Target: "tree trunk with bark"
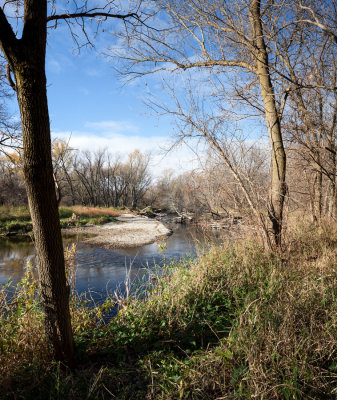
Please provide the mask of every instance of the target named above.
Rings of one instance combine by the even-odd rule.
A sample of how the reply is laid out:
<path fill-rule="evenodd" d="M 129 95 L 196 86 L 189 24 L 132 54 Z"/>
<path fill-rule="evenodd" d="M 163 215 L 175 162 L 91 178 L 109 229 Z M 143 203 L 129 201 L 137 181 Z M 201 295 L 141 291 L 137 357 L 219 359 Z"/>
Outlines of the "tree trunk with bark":
<path fill-rule="evenodd" d="M 321 223 L 322 215 L 322 211 L 323 189 L 323 174 L 321 168 L 317 165 L 321 165 L 316 163 L 315 168 L 316 168 L 315 173 L 314 186 L 313 190 L 314 194 L 314 205 L 313 222 L 314 222 L 320 225 Z"/>
<path fill-rule="evenodd" d="M 274 88 L 271 81 L 268 56 L 264 38 L 261 15 L 261 2 L 258 0 L 252 0 L 250 4 L 250 20 L 255 50 L 254 52 L 256 72 L 259 80 L 263 101 L 267 127 L 272 149 L 272 162 L 271 185 L 268 209 L 268 214 L 271 221 L 274 240 L 277 247 L 281 246 L 282 223 L 283 217 L 283 209 L 286 192 L 286 156 L 281 131 L 281 124 L 275 100 Z"/>
<path fill-rule="evenodd" d="M 24 25 L 22 39 L 16 38 L 1 9 L 0 10 L 0 40 L 2 49 L 15 77 L 15 85 L 21 118 L 23 142 L 24 176 L 34 233 L 35 244 L 38 260 L 40 287 L 45 313 L 45 324 L 46 334 L 55 359 L 71 361 L 74 355 L 74 346 L 69 307 L 69 290 L 66 279 L 63 248 L 53 173 L 51 150 L 50 125 L 47 100 L 45 68 L 47 1 L 26 0 L 24 11 Z"/>
<path fill-rule="evenodd" d="M 330 150 L 330 164 L 332 165 L 331 174 L 331 203 L 329 209 L 330 207 L 331 213 L 330 211 L 330 216 L 336 220 L 337 220 L 337 176 L 336 151 L 336 147 L 333 141 L 331 139 Z"/>

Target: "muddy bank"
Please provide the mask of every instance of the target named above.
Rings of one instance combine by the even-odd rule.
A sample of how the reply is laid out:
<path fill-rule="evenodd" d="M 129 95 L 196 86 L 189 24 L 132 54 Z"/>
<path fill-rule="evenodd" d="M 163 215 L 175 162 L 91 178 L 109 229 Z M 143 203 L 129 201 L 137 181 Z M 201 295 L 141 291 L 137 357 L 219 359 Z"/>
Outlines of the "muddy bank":
<path fill-rule="evenodd" d="M 117 218 L 118 222 L 108 223 L 100 226 L 88 225 L 82 227 L 66 229 L 62 233 L 69 234 L 86 234 L 91 236 L 81 240 L 82 242 L 110 249 L 115 248 L 126 248 L 142 246 L 154 242 L 162 237 L 170 235 L 172 231 L 159 221 L 147 218 L 148 217 L 138 216 L 131 214 L 123 214 Z"/>

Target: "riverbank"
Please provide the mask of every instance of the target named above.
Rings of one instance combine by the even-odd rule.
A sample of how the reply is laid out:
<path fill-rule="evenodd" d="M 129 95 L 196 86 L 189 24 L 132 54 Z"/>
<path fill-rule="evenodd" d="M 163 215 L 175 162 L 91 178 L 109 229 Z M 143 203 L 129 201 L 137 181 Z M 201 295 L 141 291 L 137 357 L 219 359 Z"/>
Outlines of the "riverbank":
<path fill-rule="evenodd" d="M 93 225 L 100 225 L 113 222 L 116 222 L 116 218 L 124 211 L 118 209 L 110 208 L 99 208 L 89 207 L 76 206 L 72 207 L 60 207 L 59 210 L 61 228 L 65 229 L 67 228 L 84 226 L 88 224 Z M 10 236 L 31 234 L 33 228 L 28 208 L 23 206 L 21 207 L 12 207 L 0 206 L 0 236 Z"/>
<path fill-rule="evenodd" d="M 241 243 L 214 248 L 194 261 L 184 262 L 168 266 L 162 275 L 151 281 L 147 296 L 108 299 L 103 305 L 92 308 L 73 294 L 71 301 L 72 320 L 77 350 L 77 367 L 71 371 L 49 360 L 43 329 L 43 319 L 39 302 L 35 295 L 36 285 L 29 273 L 19 286 L 16 301 L 6 305 L 4 294 L 0 296 L 0 397 L 5 399 L 20 398 L 39 400 L 47 398 L 70 399 L 102 399 L 187 400 L 256 398 L 261 399 L 334 399 L 336 395 L 337 369 L 337 230 L 331 226 L 320 229 L 313 225 L 302 227 L 298 224 L 296 232 L 288 232 L 287 247 L 282 257 L 264 253 L 257 243 Z M 102 316 L 117 304 L 121 307 L 121 313 L 107 324 L 103 323 Z M 69 279 L 73 276 L 73 256 L 66 259 Z"/>
<path fill-rule="evenodd" d="M 172 233 L 162 222 L 134 213 L 126 212 L 122 210 L 109 208 L 99 208 L 75 206 L 76 207 L 59 207 L 61 229 L 64 235 L 80 234 L 87 237 L 83 237 L 81 241 L 88 244 L 111 249 L 114 248 L 122 248 L 137 247 L 152 243 L 155 241 Z M 32 226 L 29 211 L 26 207 L 11 207 L 13 208 L 0 207 L 0 236 L 12 236 L 29 235 L 32 231 Z"/>
<path fill-rule="evenodd" d="M 88 235 L 89 237 L 82 239 L 82 242 L 93 245 L 110 249 L 119 248 L 124 248 L 137 247 L 152 243 L 161 238 L 169 235 L 173 232 L 159 221 L 154 220 L 143 216 L 139 216 L 128 213 L 126 214 L 122 214 L 116 218 L 117 223 L 107 223 L 101 226 L 88 225 L 80 227 L 65 230 L 62 232 L 69 234 L 77 234 Z"/>

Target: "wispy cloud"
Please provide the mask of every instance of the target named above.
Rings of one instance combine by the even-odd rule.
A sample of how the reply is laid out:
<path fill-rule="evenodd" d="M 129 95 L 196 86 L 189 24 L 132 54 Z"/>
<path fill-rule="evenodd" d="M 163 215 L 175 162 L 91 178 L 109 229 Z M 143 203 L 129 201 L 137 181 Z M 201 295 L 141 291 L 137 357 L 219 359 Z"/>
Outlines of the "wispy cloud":
<path fill-rule="evenodd" d="M 92 77 L 97 77 L 102 76 L 102 72 L 98 69 L 90 68 L 88 68 L 84 71 L 87 76 Z"/>
<path fill-rule="evenodd" d="M 79 90 L 79 92 L 86 96 L 88 96 L 90 92 L 89 91 L 86 87 L 81 87 L 77 90 Z"/>
<path fill-rule="evenodd" d="M 109 133 L 113 135 L 116 133 L 125 132 L 135 133 L 139 132 L 139 128 L 135 125 L 134 124 L 127 121 L 123 121 L 107 120 L 108 121 L 90 122 L 86 122 L 83 127 L 96 131 L 101 131 L 105 133 Z"/>
<path fill-rule="evenodd" d="M 130 128 L 138 128 L 126 121 L 122 122 L 110 121 L 103 121 L 94 123 L 85 123 L 86 130 L 82 131 L 55 131 L 52 133 L 53 137 L 67 140 L 72 148 L 78 150 L 87 150 L 94 151 L 104 149 L 111 153 L 117 153 L 125 157 L 130 153 L 136 149 L 142 152 L 151 154 L 151 173 L 155 176 L 159 176 L 165 169 L 172 169 L 179 173 L 197 168 L 199 164 L 198 158 L 192 150 L 186 145 L 182 145 L 170 151 L 167 150 L 172 146 L 169 138 L 165 136 L 157 136 L 145 137 L 135 134 L 122 133 L 123 129 L 130 133 Z M 97 132 L 102 126 L 104 130 L 109 128 L 115 130 L 115 133 L 110 130 L 108 134 L 102 135 Z"/>
<path fill-rule="evenodd" d="M 62 70 L 62 66 L 60 62 L 53 58 L 50 58 L 47 62 L 47 66 L 51 72 L 56 73 L 60 73 Z"/>

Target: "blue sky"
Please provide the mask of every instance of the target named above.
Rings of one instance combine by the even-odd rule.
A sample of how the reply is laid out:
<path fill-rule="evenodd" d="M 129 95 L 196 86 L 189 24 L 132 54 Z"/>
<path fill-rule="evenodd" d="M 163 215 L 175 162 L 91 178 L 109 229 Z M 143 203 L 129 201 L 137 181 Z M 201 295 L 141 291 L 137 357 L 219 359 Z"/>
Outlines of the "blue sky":
<path fill-rule="evenodd" d="M 169 127 L 166 123 L 156 126 L 159 122 L 144 115 L 148 111 L 142 101 L 146 87 L 139 81 L 127 86 L 123 85 L 113 68 L 112 63 L 93 49 L 83 49 L 79 55 L 74 51 L 74 44 L 68 36 L 68 32 L 60 32 L 54 31 L 49 36 L 49 42 L 47 50 L 46 70 L 48 82 L 49 105 L 52 127 L 57 130 L 77 130 L 84 127 L 85 122 L 114 121 L 121 121 L 126 128 L 125 122 L 138 127 L 143 136 L 150 136 L 164 133 L 168 135 Z"/>
<path fill-rule="evenodd" d="M 110 33 L 102 33 L 95 40 L 96 50 L 90 48 L 82 50 L 80 54 L 75 50 L 76 46 L 66 25 L 61 23 L 56 29 L 50 29 L 48 35 L 46 66 L 49 108 L 52 134 L 53 138 L 70 139 L 70 145 L 74 148 L 82 150 L 95 150 L 106 148 L 112 153 L 119 153 L 125 156 L 137 148 L 143 152 L 151 152 L 153 156 L 152 168 L 154 175 L 159 175 L 161 171 L 171 168 L 180 172 L 197 167 L 198 163 L 197 157 L 187 146 L 183 146 L 171 152 L 167 156 L 165 150 L 170 147 L 174 130 L 173 121 L 166 117 L 153 116 L 143 101 L 149 93 L 155 94 L 161 97 L 165 96 L 161 91 L 158 78 L 154 77 L 147 77 L 147 84 L 142 80 L 137 80 L 129 84 L 124 85 L 113 68 L 113 62 L 100 54 L 110 46 L 116 46 L 116 40 Z M 106 31 L 111 30 L 118 22 L 113 21 L 108 24 Z M 19 114 L 14 100 L 11 107 L 14 113 Z M 89 32 L 91 28 L 89 23 L 87 27 Z"/>
<path fill-rule="evenodd" d="M 52 134 L 53 138 L 70 139 L 70 145 L 74 148 L 82 150 L 95 150 L 106 148 L 112 153 L 119 153 L 123 156 L 137 149 L 143 152 L 152 152 L 152 172 L 157 177 L 163 170 L 171 168 L 180 171 L 197 167 L 197 156 L 185 146 L 167 154 L 166 149 L 170 147 L 172 141 L 173 121 L 166 118 L 152 115 L 143 100 L 149 92 L 149 85 L 139 79 L 125 86 L 113 67 L 113 63 L 100 53 L 114 41 L 112 35 L 104 35 L 98 38 L 96 50 L 90 48 L 82 50 L 80 54 L 75 50 L 75 45 L 67 28 L 61 25 L 55 30 L 49 30 L 46 63 L 48 99 Z M 9 108 L 14 115 L 19 115 L 15 97 L 14 96 Z M 157 85 L 154 78 L 153 88 Z"/>

